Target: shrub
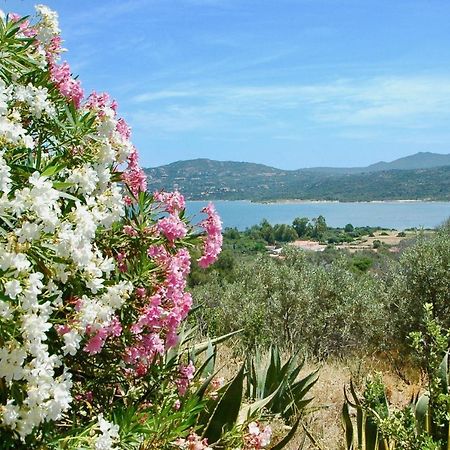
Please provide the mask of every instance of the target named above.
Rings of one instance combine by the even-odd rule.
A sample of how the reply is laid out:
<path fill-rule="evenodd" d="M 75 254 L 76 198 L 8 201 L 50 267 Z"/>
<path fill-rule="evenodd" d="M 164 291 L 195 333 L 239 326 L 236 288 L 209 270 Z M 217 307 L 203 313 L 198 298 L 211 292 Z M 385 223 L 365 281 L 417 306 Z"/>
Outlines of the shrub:
<path fill-rule="evenodd" d="M 400 258 L 399 263 L 392 268 L 389 283 L 390 287 L 391 316 L 394 320 L 395 332 L 400 342 L 404 342 L 409 333 L 416 330 L 420 330 L 423 319 L 423 308 L 425 303 L 430 303 L 433 307 L 433 313 L 435 317 L 444 328 L 450 328 L 450 306 L 449 302 L 450 282 L 449 272 L 450 262 L 450 233 L 444 230 L 429 238 L 423 236 L 412 246 L 406 249 Z"/>
<path fill-rule="evenodd" d="M 190 311 L 192 298 L 185 290 L 191 259 L 187 248 L 199 247 L 198 264 L 204 268 L 216 260 L 221 245 L 220 221 L 211 204 L 204 209 L 206 217 L 198 226 L 207 232 L 201 236 L 193 233 L 193 227 L 185 218 L 183 197 L 178 192 L 146 194 L 146 177 L 139 165 L 137 152 L 130 140 L 130 130 L 125 121 L 117 116 L 117 104 L 106 94 L 93 93 L 85 98 L 80 82 L 72 76 L 67 63 L 60 63 L 61 41 L 56 13 L 40 4 L 35 24 L 14 14 L 0 16 L 0 255 L 0 428 L 2 448 L 144 448 L 155 449 L 172 448 L 174 439 L 188 436 L 202 406 L 201 401 L 189 394 L 188 387 L 193 375 L 193 367 L 182 354 L 167 365 L 166 350 L 176 346 L 178 328 Z"/>
<path fill-rule="evenodd" d="M 233 330 L 243 328 L 242 337 L 246 346 L 251 347 L 276 343 L 283 347 L 304 348 L 318 356 L 363 350 L 368 351 L 374 343 L 381 344 L 385 328 L 383 286 L 381 281 L 368 275 L 356 275 L 348 269 L 348 261 L 341 257 L 324 266 L 310 263 L 305 253 L 294 248 L 286 248 L 282 259 L 275 259 L 262 255 L 251 261 L 244 261 L 235 268 L 235 279 L 224 283 L 216 278 L 210 282 L 193 290 L 194 298 L 203 307 L 195 313 L 203 327 L 203 331 L 212 335 L 226 333 Z"/>

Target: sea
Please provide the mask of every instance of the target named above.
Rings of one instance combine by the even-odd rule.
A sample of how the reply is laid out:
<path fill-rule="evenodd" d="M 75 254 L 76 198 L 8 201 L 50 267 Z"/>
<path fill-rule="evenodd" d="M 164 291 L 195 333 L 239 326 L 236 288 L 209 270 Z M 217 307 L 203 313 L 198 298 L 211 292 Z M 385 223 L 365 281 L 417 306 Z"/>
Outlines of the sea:
<path fill-rule="evenodd" d="M 266 219 L 270 224 L 291 224 L 296 217 L 307 217 L 311 219 L 320 215 L 324 216 L 328 225 L 334 227 L 342 227 L 350 223 L 354 226 L 378 226 L 391 229 L 402 230 L 409 228 L 433 228 L 441 224 L 450 217 L 450 202 L 404 201 L 370 202 L 358 202 L 296 201 L 289 201 L 269 203 L 258 203 L 247 201 L 227 201 L 219 200 L 213 202 L 222 220 L 224 228 L 236 228 L 242 231 Z M 188 201 L 187 206 L 187 212 L 194 222 L 199 221 L 205 216 L 199 212 L 209 202 L 201 201 Z"/>

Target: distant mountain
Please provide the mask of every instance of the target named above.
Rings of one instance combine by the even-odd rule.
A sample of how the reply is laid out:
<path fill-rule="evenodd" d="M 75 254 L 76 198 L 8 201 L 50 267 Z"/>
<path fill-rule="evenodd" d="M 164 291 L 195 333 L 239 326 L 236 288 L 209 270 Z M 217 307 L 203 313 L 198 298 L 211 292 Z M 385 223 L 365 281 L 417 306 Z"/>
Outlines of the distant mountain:
<path fill-rule="evenodd" d="M 361 173 L 391 170 L 405 170 L 422 169 L 440 167 L 450 165 L 450 154 L 440 154 L 428 152 L 420 152 L 412 155 L 397 159 L 391 162 L 386 162 L 382 161 L 365 167 L 339 168 L 331 167 L 318 167 L 298 170 L 317 172 L 332 174 L 342 174 Z"/>
<path fill-rule="evenodd" d="M 445 155 L 430 153 L 418 153 L 389 163 L 381 162 L 362 168 L 310 168 L 294 170 L 283 170 L 255 163 L 218 161 L 203 159 L 180 161 L 160 167 L 145 169 L 148 176 L 149 190 L 169 190 L 178 189 L 190 200 L 220 199 L 266 201 L 282 199 L 293 199 L 359 201 L 405 199 L 450 200 L 450 155 Z"/>
<path fill-rule="evenodd" d="M 382 171 L 395 169 L 402 170 L 425 169 L 446 166 L 450 165 L 450 154 L 439 154 L 428 152 L 419 152 L 419 153 L 398 159 L 391 162 L 378 162 L 367 167 L 368 171 Z"/>

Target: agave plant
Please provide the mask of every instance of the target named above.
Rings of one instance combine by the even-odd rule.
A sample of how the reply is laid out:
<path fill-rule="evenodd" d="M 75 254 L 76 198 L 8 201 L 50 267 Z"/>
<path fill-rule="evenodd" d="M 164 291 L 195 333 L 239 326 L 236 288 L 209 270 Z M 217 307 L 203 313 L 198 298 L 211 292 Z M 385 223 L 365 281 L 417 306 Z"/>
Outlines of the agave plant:
<path fill-rule="evenodd" d="M 282 364 L 279 348 L 273 345 L 270 350 L 270 359 L 268 365 L 264 366 L 261 363 L 261 355 L 257 353 L 256 357 L 247 359 L 248 374 L 247 379 L 247 396 L 256 401 L 271 397 L 269 402 L 264 406 L 273 414 L 280 414 L 282 418 L 288 422 L 299 415 L 300 412 L 312 401 L 312 397 L 306 398 L 307 394 L 318 380 L 318 370 L 312 372 L 297 381 L 297 379 L 301 371 L 304 367 L 305 360 L 298 362 L 298 353 L 290 356 L 286 362 Z"/>
<path fill-rule="evenodd" d="M 389 450 L 392 448 L 387 439 L 383 437 L 379 429 L 377 419 L 384 418 L 389 415 L 389 406 L 385 395 L 384 388 L 380 378 L 375 378 L 375 380 L 366 382 L 366 389 L 364 393 L 364 399 L 360 399 L 356 392 L 353 382 L 351 380 L 349 389 L 350 393 L 344 388 L 344 394 L 346 401 L 343 406 L 342 413 L 343 424 L 345 429 L 346 447 L 347 450 Z M 356 423 L 353 422 L 350 413 L 350 408 L 356 409 Z"/>

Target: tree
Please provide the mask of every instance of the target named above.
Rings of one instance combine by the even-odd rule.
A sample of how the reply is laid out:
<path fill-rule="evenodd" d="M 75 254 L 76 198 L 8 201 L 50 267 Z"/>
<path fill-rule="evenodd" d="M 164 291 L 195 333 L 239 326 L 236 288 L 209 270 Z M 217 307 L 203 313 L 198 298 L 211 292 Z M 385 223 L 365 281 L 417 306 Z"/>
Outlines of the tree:
<path fill-rule="evenodd" d="M 310 235 L 312 226 L 309 223 L 309 219 L 306 217 L 298 217 L 294 219 L 293 223 L 293 227 L 297 233 L 298 237 L 301 238 L 306 237 Z"/>
<path fill-rule="evenodd" d="M 353 225 L 349 223 L 350 224 L 345 225 L 344 231 L 347 233 L 353 232 L 354 230 L 354 229 Z"/>
<path fill-rule="evenodd" d="M 313 219 L 313 228 L 312 237 L 313 237 L 320 240 L 324 237 L 324 235 L 328 229 L 324 216 L 321 215 Z"/>

